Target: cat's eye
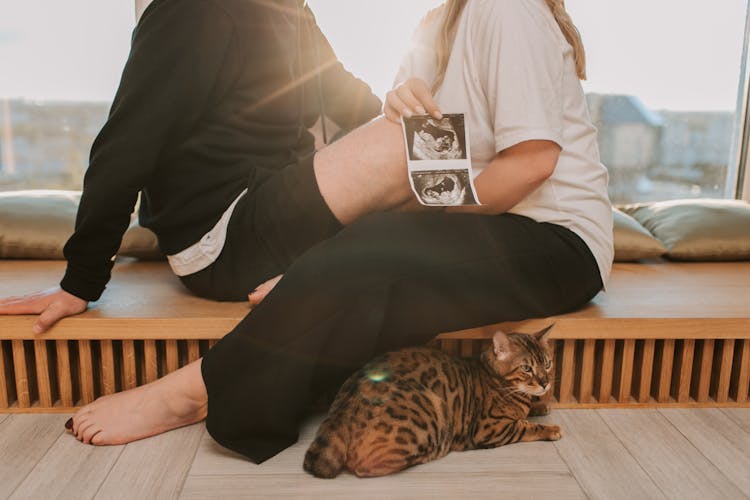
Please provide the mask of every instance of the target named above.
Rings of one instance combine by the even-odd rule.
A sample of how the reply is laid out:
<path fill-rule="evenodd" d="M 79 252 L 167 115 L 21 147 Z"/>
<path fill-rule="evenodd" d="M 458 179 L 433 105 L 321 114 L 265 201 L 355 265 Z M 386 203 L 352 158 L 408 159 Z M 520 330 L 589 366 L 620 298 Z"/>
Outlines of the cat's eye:
<path fill-rule="evenodd" d="M 529 373 L 532 371 L 532 367 L 529 365 L 523 364 L 525 365 L 521 365 L 521 369 L 525 372 Z"/>

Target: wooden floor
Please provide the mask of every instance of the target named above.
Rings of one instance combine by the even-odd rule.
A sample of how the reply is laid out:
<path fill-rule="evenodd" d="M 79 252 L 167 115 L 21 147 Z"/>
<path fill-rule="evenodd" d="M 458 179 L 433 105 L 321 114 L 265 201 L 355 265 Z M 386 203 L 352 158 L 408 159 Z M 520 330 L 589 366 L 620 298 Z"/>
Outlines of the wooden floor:
<path fill-rule="evenodd" d="M 556 443 L 523 443 L 492 450 L 454 453 L 441 460 L 384 478 L 362 480 L 346 474 L 334 480 L 317 480 L 301 471 L 302 457 L 320 418 L 307 422 L 300 443 L 258 467 L 221 448 L 208 436 L 202 423 L 124 446 L 98 447 L 82 445 L 62 429 L 68 414 L 0 414 L 0 498 L 127 499 L 183 499 L 288 497 L 301 498 L 550 498 L 635 499 L 658 498 L 689 499 L 721 499 L 750 498 L 750 409 L 641 409 L 637 410 L 559 410 L 541 420 L 561 424 L 566 435 Z"/>

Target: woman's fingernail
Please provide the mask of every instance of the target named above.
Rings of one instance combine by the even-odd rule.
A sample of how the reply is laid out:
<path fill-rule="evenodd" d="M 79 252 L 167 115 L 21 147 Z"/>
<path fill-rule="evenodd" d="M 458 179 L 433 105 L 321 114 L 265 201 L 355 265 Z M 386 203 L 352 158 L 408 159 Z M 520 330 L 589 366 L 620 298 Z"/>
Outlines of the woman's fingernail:
<path fill-rule="evenodd" d="M 73 425 L 73 421 L 71 416 L 65 423 L 65 428 L 68 429 L 72 429 Z"/>
<path fill-rule="evenodd" d="M 443 117 L 442 113 L 440 111 L 436 111 L 435 113 L 435 117 L 439 119 L 442 119 Z"/>
<path fill-rule="evenodd" d="M 37 334 L 41 333 L 42 331 L 41 327 L 37 325 L 34 325 L 33 328 L 33 332 Z"/>
<path fill-rule="evenodd" d="M 412 117 L 413 115 L 413 113 L 408 108 L 404 108 L 403 112 L 402 110 L 402 115 L 408 118 Z"/>
<path fill-rule="evenodd" d="M 416 111 L 418 114 L 422 114 L 422 115 L 426 114 L 426 110 L 423 107 L 419 106 L 417 108 L 416 106 Z"/>

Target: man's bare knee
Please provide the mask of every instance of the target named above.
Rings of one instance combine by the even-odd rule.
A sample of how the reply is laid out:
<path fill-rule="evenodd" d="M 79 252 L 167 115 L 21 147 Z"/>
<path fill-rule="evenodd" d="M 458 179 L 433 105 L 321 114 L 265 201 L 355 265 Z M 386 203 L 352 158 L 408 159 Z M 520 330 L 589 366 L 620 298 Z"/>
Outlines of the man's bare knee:
<path fill-rule="evenodd" d="M 381 117 L 355 130 L 337 142 L 319 151 L 315 157 L 314 168 L 320 191 L 324 199 L 334 214 L 342 223 L 347 224 L 368 213 L 392 208 L 404 202 L 410 195 L 403 134 L 400 126 Z"/>

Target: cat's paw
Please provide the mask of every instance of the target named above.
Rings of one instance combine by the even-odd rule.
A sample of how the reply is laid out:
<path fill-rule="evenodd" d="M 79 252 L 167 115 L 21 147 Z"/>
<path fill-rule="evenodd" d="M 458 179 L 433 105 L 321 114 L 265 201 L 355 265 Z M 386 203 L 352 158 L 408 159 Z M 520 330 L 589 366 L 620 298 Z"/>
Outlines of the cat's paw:
<path fill-rule="evenodd" d="M 529 416 L 533 417 L 538 416 L 544 416 L 549 415 L 551 410 L 549 406 L 545 403 L 541 402 L 536 402 L 531 405 L 529 412 Z"/>
<path fill-rule="evenodd" d="M 561 439 L 563 435 L 563 432 L 559 426 L 555 425 L 546 426 L 546 439 L 552 441 L 556 441 Z"/>

